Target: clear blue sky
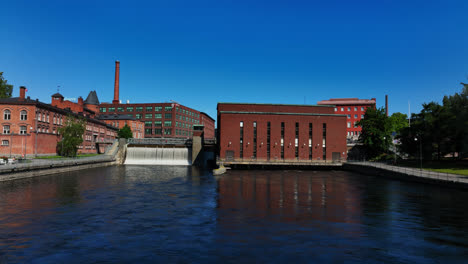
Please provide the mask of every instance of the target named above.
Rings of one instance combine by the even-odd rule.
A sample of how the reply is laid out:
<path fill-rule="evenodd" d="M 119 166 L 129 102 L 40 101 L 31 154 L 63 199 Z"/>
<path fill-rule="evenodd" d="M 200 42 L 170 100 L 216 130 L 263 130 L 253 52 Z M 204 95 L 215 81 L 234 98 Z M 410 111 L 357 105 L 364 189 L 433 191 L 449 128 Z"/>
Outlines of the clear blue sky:
<path fill-rule="evenodd" d="M 121 60 L 120 99 L 137 103 L 175 100 L 189 107 L 206 112 L 216 119 L 216 102 L 246 102 L 300 104 L 316 104 L 319 100 L 344 97 L 377 98 L 377 106 L 383 106 L 385 93 L 389 95 L 390 112 L 408 112 L 408 100 L 412 111 L 420 111 L 422 102 L 441 101 L 444 94 L 452 94 L 461 90 L 460 82 L 468 82 L 468 0 L 416 1 L 373 0 L 367 1 L 240 1 L 181 1 L 175 0 L 153 1 L 41 1 L 1 0 L 0 45 L 0 70 L 14 87 L 14 96 L 18 96 L 18 86 L 28 86 L 28 95 L 48 103 L 52 94 L 61 86 L 60 93 L 69 98 L 86 97 L 90 90 L 96 90 L 101 101 L 108 102 L 113 99 L 114 61 Z"/>

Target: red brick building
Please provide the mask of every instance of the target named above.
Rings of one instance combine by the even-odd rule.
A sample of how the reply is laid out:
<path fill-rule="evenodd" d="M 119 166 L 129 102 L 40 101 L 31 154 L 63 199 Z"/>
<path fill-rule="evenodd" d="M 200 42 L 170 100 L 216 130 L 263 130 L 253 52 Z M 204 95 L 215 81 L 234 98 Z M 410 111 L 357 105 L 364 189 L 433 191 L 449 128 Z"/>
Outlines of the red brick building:
<path fill-rule="evenodd" d="M 131 103 L 122 104 L 119 98 L 119 82 L 120 62 L 116 60 L 115 69 L 114 98 L 111 103 L 101 103 L 99 106 L 99 115 L 112 115 L 116 114 L 121 115 L 131 116 L 144 123 L 144 138 L 151 138 L 165 137 L 172 138 L 191 138 L 193 135 L 193 126 L 201 124 L 204 125 L 204 132 L 205 138 L 214 138 L 214 120 L 206 114 L 185 106 L 175 103 Z"/>
<path fill-rule="evenodd" d="M 315 161 L 346 159 L 346 115 L 336 114 L 333 106 L 298 105 L 266 104 L 222 103 L 218 103 L 217 109 L 218 117 L 218 134 L 219 156 L 222 161 L 235 160 L 247 161 L 251 160 L 264 161 Z"/>
<path fill-rule="evenodd" d="M 100 115 L 97 117 L 100 121 L 101 120 L 107 124 L 119 129 L 123 128 L 126 125 L 130 127 L 133 134 L 133 138 L 144 138 L 144 122 L 141 121 L 136 119 L 132 116 L 122 115 Z"/>
<path fill-rule="evenodd" d="M 60 139 L 58 132 L 58 128 L 62 127 L 65 123 L 68 115 L 84 118 L 86 121 L 86 131 L 83 136 L 84 140 L 79 148 L 79 152 L 84 153 L 95 153 L 99 151 L 103 152 L 106 146 L 112 143 L 116 137 L 117 133 L 117 129 L 87 115 L 75 113 L 68 109 L 63 109 L 26 97 L 26 87 L 20 87 L 20 96 L 13 98 L 4 98 L 0 99 L 0 119 L 1 123 L 0 146 L 0 156 L 21 156 L 44 155 L 55 155 L 57 143 Z"/>
<path fill-rule="evenodd" d="M 348 139 L 357 140 L 361 132 L 362 128 L 356 125 L 356 123 L 363 118 L 367 108 L 370 107 L 376 108 L 376 98 L 369 99 L 347 98 L 342 98 L 340 99 L 332 99 L 320 101 L 316 104 L 321 105 L 330 105 L 335 107 L 334 110 L 336 114 L 342 114 L 347 116 L 347 123 L 346 135 Z"/>

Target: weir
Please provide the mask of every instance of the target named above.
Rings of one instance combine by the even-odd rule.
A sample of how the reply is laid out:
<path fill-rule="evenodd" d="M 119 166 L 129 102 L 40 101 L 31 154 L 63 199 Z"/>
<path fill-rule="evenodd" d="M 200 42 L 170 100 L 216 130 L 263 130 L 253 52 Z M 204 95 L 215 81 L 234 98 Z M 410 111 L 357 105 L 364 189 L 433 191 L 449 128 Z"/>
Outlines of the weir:
<path fill-rule="evenodd" d="M 191 150 L 186 147 L 128 147 L 127 152 L 126 159 L 124 164 L 129 165 L 183 165 L 188 166 L 192 165 Z"/>

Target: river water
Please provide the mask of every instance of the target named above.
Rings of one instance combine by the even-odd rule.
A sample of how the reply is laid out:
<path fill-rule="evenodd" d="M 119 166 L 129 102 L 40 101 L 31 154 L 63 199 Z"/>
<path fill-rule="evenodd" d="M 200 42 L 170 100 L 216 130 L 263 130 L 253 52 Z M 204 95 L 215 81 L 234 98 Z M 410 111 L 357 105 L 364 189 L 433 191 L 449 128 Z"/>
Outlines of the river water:
<path fill-rule="evenodd" d="M 468 192 L 460 190 L 378 178 L 340 171 L 230 171 L 225 175 L 213 177 L 210 173 L 190 167 L 152 166 L 131 166 L 127 165 L 92 169 L 76 172 L 0 183 L 0 263 L 269 263 L 466 263 L 468 259 Z"/>

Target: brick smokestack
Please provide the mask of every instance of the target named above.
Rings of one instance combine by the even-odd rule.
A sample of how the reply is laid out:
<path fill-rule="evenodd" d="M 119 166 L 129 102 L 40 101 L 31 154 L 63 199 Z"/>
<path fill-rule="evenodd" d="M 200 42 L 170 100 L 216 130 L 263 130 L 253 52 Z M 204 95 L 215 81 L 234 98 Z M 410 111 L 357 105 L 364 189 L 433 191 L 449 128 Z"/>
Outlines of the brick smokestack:
<path fill-rule="evenodd" d="M 117 61 L 115 61 L 115 75 L 114 92 L 114 100 L 111 102 L 114 104 L 118 104 L 119 102 L 119 75 L 120 67 L 120 63 L 117 59 Z"/>
<path fill-rule="evenodd" d="M 20 95 L 19 99 L 23 101 L 25 100 L 26 87 L 24 86 L 20 86 Z"/>
<path fill-rule="evenodd" d="M 80 96 L 78 99 L 78 105 L 82 106 L 84 103 L 83 98 Z"/>
<path fill-rule="evenodd" d="M 385 109 L 386 115 L 388 118 L 388 95 L 385 95 Z"/>

